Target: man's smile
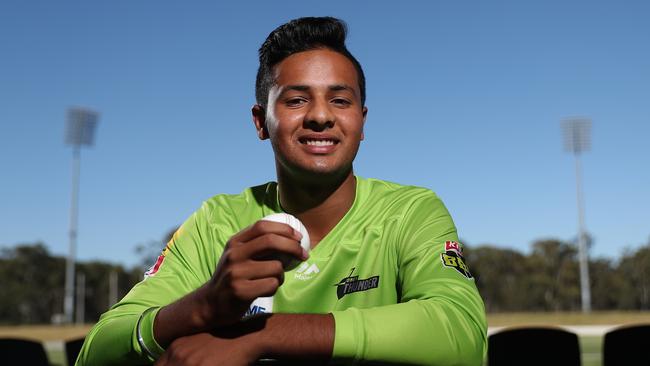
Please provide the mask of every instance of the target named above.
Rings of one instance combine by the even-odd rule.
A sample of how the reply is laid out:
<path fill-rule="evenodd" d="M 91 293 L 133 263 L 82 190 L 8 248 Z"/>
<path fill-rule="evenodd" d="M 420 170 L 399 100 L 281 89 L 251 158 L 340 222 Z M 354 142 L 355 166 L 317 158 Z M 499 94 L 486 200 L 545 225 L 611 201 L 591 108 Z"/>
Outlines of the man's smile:
<path fill-rule="evenodd" d="M 325 146 L 334 145 L 336 142 L 332 140 L 317 140 L 307 139 L 309 140 L 305 140 L 304 144 L 316 146 Z"/>
<path fill-rule="evenodd" d="M 317 154 L 328 154 L 333 152 L 339 144 L 340 140 L 332 135 L 326 134 L 308 134 L 310 135 L 301 136 L 298 140 L 308 153 Z"/>

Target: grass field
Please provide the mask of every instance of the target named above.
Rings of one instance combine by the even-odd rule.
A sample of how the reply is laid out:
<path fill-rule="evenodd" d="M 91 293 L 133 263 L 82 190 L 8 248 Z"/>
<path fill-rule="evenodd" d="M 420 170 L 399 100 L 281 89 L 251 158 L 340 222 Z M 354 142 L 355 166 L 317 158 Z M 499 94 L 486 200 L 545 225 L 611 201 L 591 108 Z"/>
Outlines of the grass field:
<path fill-rule="evenodd" d="M 629 324 L 650 323 L 650 312 L 594 312 L 589 314 L 561 312 L 563 313 L 514 313 L 488 314 L 488 323 L 491 328 L 500 327 L 546 325 L 576 326 L 597 325 L 608 325 L 612 326 Z M 90 329 L 92 325 L 76 326 L 60 326 L 40 325 L 38 326 L 0 326 L 0 337 L 8 337 L 27 338 L 44 342 L 50 361 L 52 365 L 65 365 L 65 356 L 63 350 L 63 341 L 84 337 Z M 602 334 L 597 335 L 589 334 L 579 335 L 583 362 L 583 366 L 596 366 L 601 365 L 601 356 Z"/>
<path fill-rule="evenodd" d="M 650 323 L 650 312 L 631 312 L 609 311 L 601 311 L 587 314 L 576 312 L 536 313 L 508 313 L 488 314 L 488 323 L 490 327 L 503 326 L 536 325 L 618 325 L 644 323 Z"/>

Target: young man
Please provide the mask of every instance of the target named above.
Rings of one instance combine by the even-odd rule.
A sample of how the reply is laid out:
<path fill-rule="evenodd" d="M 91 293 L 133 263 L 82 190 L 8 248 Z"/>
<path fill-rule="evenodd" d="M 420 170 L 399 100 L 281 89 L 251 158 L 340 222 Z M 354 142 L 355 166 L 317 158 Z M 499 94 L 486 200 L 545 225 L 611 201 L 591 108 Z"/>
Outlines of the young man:
<path fill-rule="evenodd" d="M 481 365 L 486 343 L 486 323 L 483 305 L 462 255 L 453 221 L 436 194 L 426 189 L 353 176 L 353 162 L 361 141 L 367 112 L 365 105 L 365 80 L 361 66 L 345 47 L 345 25 L 335 18 L 300 18 L 273 30 L 261 48 L 253 118 L 259 139 L 270 140 L 275 154 L 277 181 L 250 188 L 238 195 L 218 195 L 210 199 L 180 227 L 147 277 L 100 319 L 88 336 L 77 364 L 138 364 L 156 361 L 158 365 L 194 364 L 243 365 L 265 358 L 300 360 L 310 364 L 319 361 L 375 361 L 391 363 L 450 365 Z M 285 224 L 260 220 L 267 215 L 282 212 L 293 214 L 307 227 L 311 241 L 311 253 L 304 252 L 299 244 L 301 234 Z M 274 295 L 273 314 L 245 317 L 254 298 Z M 286 273 L 281 259 L 288 256 L 305 262 Z"/>

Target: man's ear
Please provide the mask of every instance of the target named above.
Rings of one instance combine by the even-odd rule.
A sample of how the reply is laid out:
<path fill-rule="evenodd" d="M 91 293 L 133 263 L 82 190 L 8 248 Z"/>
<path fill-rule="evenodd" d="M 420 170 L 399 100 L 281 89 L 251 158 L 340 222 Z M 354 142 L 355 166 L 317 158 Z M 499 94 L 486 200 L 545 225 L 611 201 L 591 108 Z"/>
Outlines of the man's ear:
<path fill-rule="evenodd" d="M 269 138 L 269 134 L 266 125 L 266 112 L 264 108 L 260 105 L 257 104 L 252 107 L 252 116 L 258 136 L 260 140 L 265 140 Z"/>
<path fill-rule="evenodd" d="M 363 117 L 362 124 L 362 131 L 360 140 L 364 140 L 364 136 L 363 129 L 365 126 L 366 118 L 368 110 L 367 107 L 364 106 L 362 111 Z"/>

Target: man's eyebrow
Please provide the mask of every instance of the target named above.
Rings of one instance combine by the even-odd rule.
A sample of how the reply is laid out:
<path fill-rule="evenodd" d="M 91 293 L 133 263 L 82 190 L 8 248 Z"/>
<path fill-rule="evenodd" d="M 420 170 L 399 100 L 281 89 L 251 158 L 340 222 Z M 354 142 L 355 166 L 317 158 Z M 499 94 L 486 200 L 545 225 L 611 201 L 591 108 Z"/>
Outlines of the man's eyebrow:
<path fill-rule="evenodd" d="M 305 85 L 289 85 L 284 88 L 283 92 L 286 91 L 292 90 L 295 91 L 307 91 L 311 88 L 309 86 Z"/>
<path fill-rule="evenodd" d="M 329 89 L 332 91 L 342 91 L 346 90 L 351 92 L 356 95 L 356 90 L 352 86 L 345 84 L 337 84 L 329 86 Z"/>
<path fill-rule="evenodd" d="M 356 95 L 357 94 L 355 88 L 349 85 L 345 84 L 334 84 L 327 87 L 331 91 L 348 91 Z M 296 85 L 288 85 L 284 87 L 281 93 L 282 94 L 288 91 L 301 91 L 303 92 L 311 90 L 311 86 L 298 84 Z"/>

